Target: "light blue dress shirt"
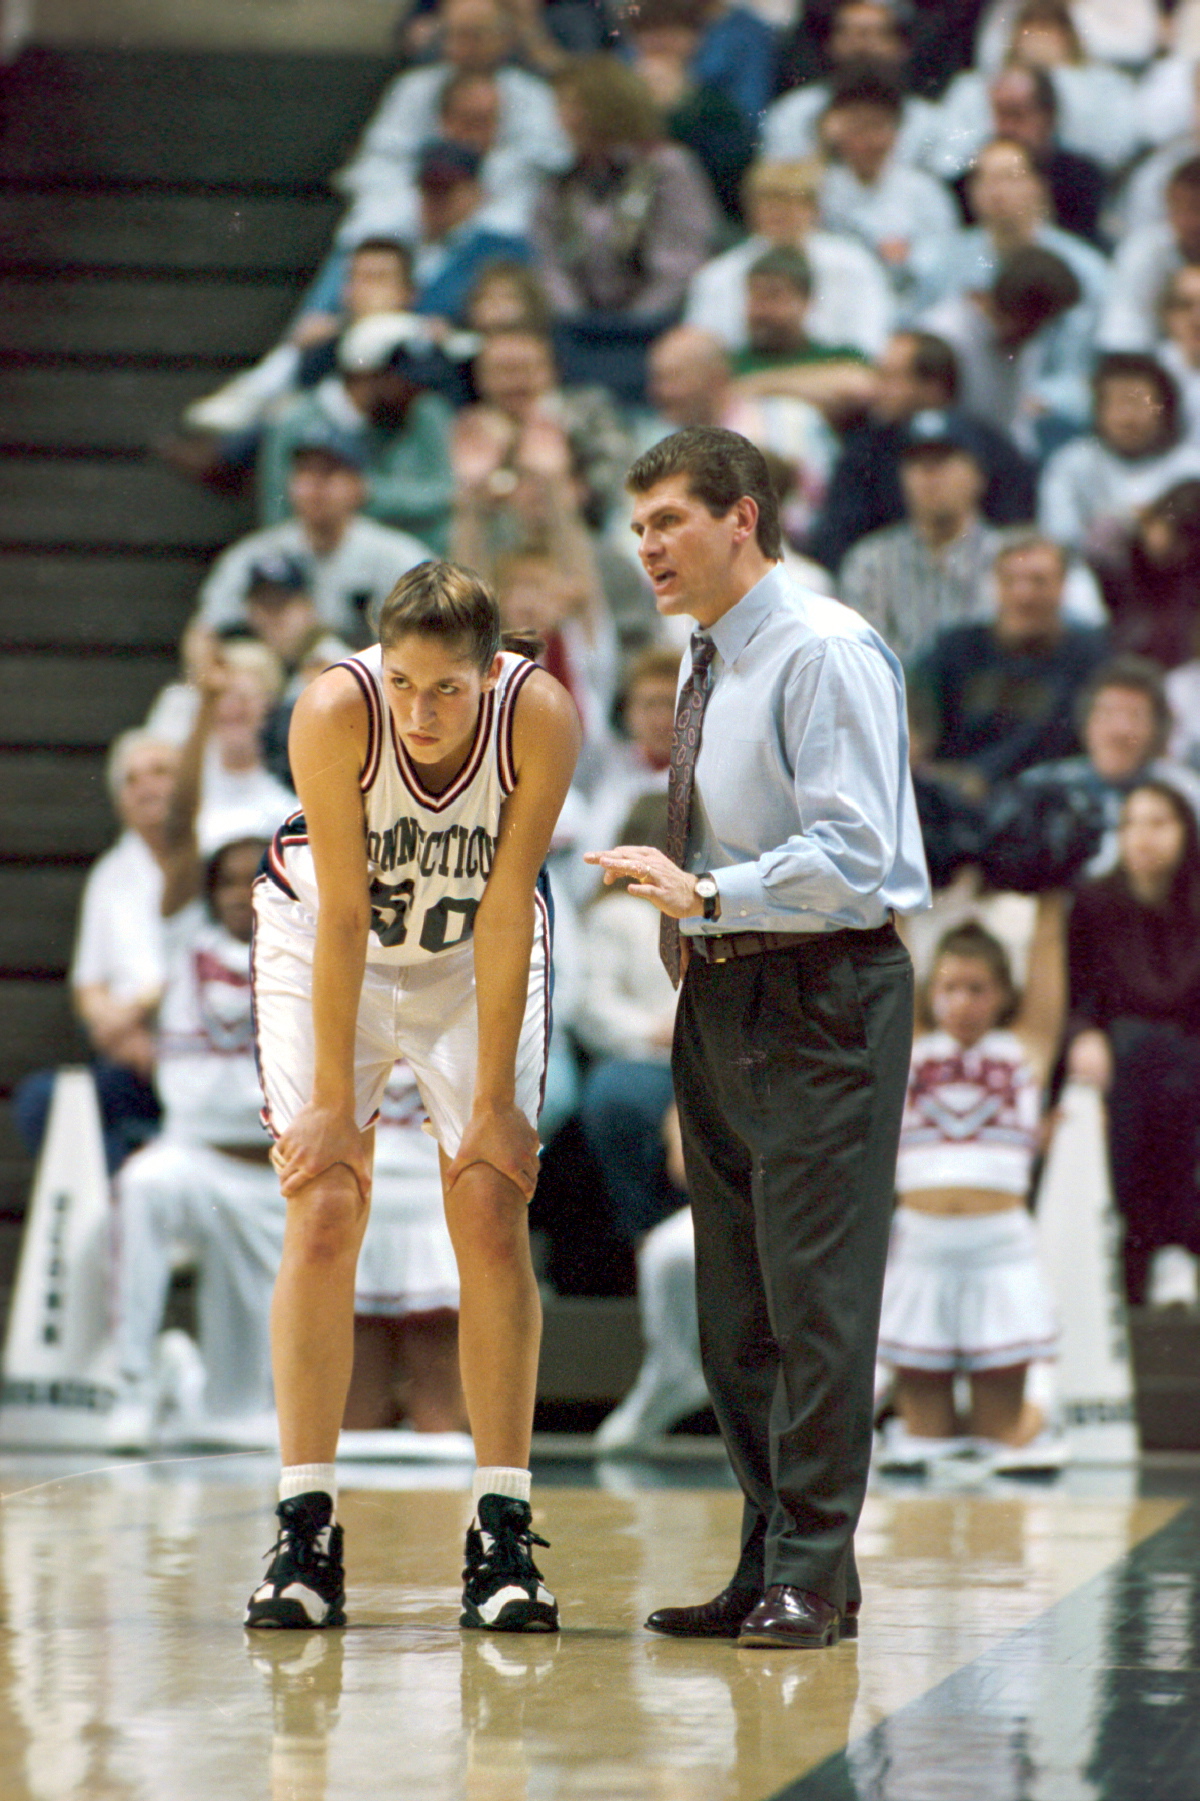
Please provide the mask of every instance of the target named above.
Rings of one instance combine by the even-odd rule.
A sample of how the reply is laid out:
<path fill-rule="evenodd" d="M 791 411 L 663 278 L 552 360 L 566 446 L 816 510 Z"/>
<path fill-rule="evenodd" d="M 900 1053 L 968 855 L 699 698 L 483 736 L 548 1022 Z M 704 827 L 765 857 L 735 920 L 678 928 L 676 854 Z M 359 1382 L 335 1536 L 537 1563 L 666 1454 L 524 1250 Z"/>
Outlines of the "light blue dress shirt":
<path fill-rule="evenodd" d="M 894 911 L 908 914 L 929 906 L 930 891 L 908 762 L 908 737 L 901 665 L 879 635 L 850 609 L 801 587 L 777 565 L 709 630 L 716 647 L 697 761 L 685 868 L 694 873 L 713 871 L 720 893 L 720 920 L 681 920 L 683 933 L 710 935 L 740 931 L 818 933 L 844 928 L 877 929 Z"/>

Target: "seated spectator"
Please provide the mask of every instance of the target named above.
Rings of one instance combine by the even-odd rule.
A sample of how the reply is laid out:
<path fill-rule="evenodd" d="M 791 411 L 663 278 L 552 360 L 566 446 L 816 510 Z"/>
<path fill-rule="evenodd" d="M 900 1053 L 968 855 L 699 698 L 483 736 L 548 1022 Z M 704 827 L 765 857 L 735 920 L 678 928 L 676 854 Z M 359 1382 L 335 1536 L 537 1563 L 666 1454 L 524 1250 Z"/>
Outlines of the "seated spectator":
<path fill-rule="evenodd" d="M 706 263 L 689 284 L 685 321 L 717 336 L 733 351 L 742 350 L 748 341 L 747 287 L 750 268 L 771 248 L 803 249 L 811 271 L 812 295 L 806 318 L 806 333 L 813 341 L 834 346 L 851 345 L 872 357 L 883 347 L 896 307 L 884 268 L 860 242 L 817 229 L 822 166 L 813 158 L 807 162 L 755 163 L 747 174 L 745 200 L 750 237 Z"/>
<path fill-rule="evenodd" d="M 932 412 L 915 414 L 899 457 L 906 521 L 866 536 L 851 549 L 842 566 L 838 597 L 868 620 L 903 661 L 908 661 L 947 627 L 985 618 L 991 609 L 989 576 L 999 543 L 999 534 L 985 525 L 978 509 L 985 479 L 969 434 L 959 430 L 953 414 Z"/>
<path fill-rule="evenodd" d="M 384 235 L 412 242 L 422 230 L 422 199 L 418 173 L 425 140 L 455 145 L 477 157 L 481 197 L 477 221 L 493 231 L 522 240 L 526 235 L 540 183 L 551 170 L 560 166 L 566 148 L 560 144 L 552 155 L 537 135 L 525 139 L 505 126 L 505 71 L 468 69 L 452 72 L 441 87 L 426 139 L 414 141 L 395 165 L 394 178 L 381 185 L 372 184 L 354 201 L 338 226 L 335 243 L 343 251 L 369 236 Z M 540 98 L 550 97 L 542 83 Z"/>
<path fill-rule="evenodd" d="M 532 269 L 518 262 L 497 261 L 488 264 L 478 276 L 467 305 L 466 323 L 470 331 L 486 336 L 490 332 L 504 330 L 527 330 L 543 335 L 549 332 L 552 322 L 552 314 L 548 299 L 538 277 Z"/>
<path fill-rule="evenodd" d="M 121 829 L 117 843 L 94 863 L 84 887 L 69 980 L 73 1007 L 89 1040 L 109 1171 L 116 1171 L 129 1153 L 156 1133 L 160 1107 L 153 1085 L 153 1021 L 165 978 L 161 915 L 167 818 L 178 769 L 178 747 L 140 729 L 118 735 L 109 751 L 106 772 L 108 792 Z M 14 1093 L 13 1110 L 16 1127 L 31 1155 L 40 1151 L 56 1073 L 49 1069 L 25 1077 Z"/>
<path fill-rule="evenodd" d="M 1114 257 L 1108 297 L 1100 323 L 1097 341 L 1101 350 L 1151 350 L 1160 335 L 1160 303 L 1170 277 L 1183 266 L 1200 263 L 1200 155 L 1194 155 L 1174 170 L 1166 189 L 1166 220 L 1131 231 L 1121 242 Z"/>
<path fill-rule="evenodd" d="M 1004 547 L 995 561 L 996 617 L 992 622 L 952 626 L 938 635 L 930 649 L 911 667 L 910 701 L 917 732 L 926 747 L 925 762 L 931 775 L 953 779 L 973 798 L 983 798 L 993 784 L 1013 778 L 1032 765 L 1076 753 L 1079 746 L 1074 720 L 1074 701 L 1107 653 L 1103 630 L 1067 624 L 1061 610 L 1068 563 L 1062 549 L 1050 540 L 1030 534 Z"/>
<path fill-rule="evenodd" d="M 822 564 L 836 572 L 850 547 L 871 532 L 901 521 L 906 513 L 899 472 L 911 419 L 922 411 L 953 412 L 954 430 L 968 443 L 986 478 L 980 509 L 993 524 L 1013 524 L 1031 519 L 1035 504 L 1035 487 L 1031 468 L 1004 433 L 961 411 L 958 402 L 959 375 L 956 357 L 946 342 L 926 332 L 904 331 L 894 335 L 875 368 L 875 394 L 867 420 L 846 435 L 822 511 L 808 539 L 808 550 Z"/>
<path fill-rule="evenodd" d="M 236 836 L 270 838 L 283 819 L 297 806 L 295 794 L 266 768 L 264 735 L 267 719 L 283 694 L 283 669 L 273 650 L 253 640 L 234 640 L 222 645 L 214 660 L 214 677 L 219 674 L 220 689 L 211 714 L 209 735 L 204 747 L 197 832 L 202 853 Z"/>
<path fill-rule="evenodd" d="M 1087 56 L 1101 62 L 1115 63 L 1119 68 L 1141 70 L 1156 54 L 1162 42 L 1163 16 L 1156 0 L 1077 0 L 1068 0 L 1071 23 Z M 990 0 L 978 29 L 975 62 L 989 73 L 1001 67 L 1010 51 L 1014 23 L 1022 9 L 1021 0 Z"/>
<path fill-rule="evenodd" d="M 926 246 L 958 229 L 959 213 L 947 189 L 933 176 L 898 159 L 897 148 L 904 103 L 900 83 L 869 66 L 849 65 L 837 75 L 821 124 L 822 135 L 832 158 L 821 185 L 821 220 L 826 229 L 858 237 L 867 244 L 887 270 L 898 296 L 908 293 L 911 275 L 910 261 L 917 243 Z"/>
<path fill-rule="evenodd" d="M 808 321 L 812 296 L 812 269 L 803 250 L 779 245 L 764 252 L 750 267 L 746 284 L 747 345 L 730 360 L 743 396 L 788 395 L 819 407 L 835 427 L 841 420 L 858 415 L 875 396 L 875 379 L 860 350 L 850 345 L 827 345 L 808 336 Z"/>
<path fill-rule="evenodd" d="M 124 1165 L 117 1186 L 116 1332 L 123 1391 L 112 1425 L 113 1443 L 126 1448 L 153 1438 L 155 1421 L 154 1353 L 173 1269 L 182 1251 L 200 1273 L 197 1312 L 204 1376 L 203 1411 L 210 1419 L 265 1413 L 271 1405 L 270 1297 L 281 1253 L 286 1209 L 269 1158 L 270 1146 L 260 1118 L 263 1100 L 255 1063 L 250 987 L 251 890 L 267 841 L 264 835 L 223 840 L 204 859 L 197 836 L 204 760 L 232 672 L 217 664 L 201 697 L 195 728 L 183 750 L 168 822 L 162 910 L 165 923 L 166 980 L 158 1022 L 156 1077 L 163 1103 L 162 1135 Z M 179 1421 L 183 1430 L 202 1430 L 200 1420 Z"/>
<path fill-rule="evenodd" d="M 583 726 L 583 742 L 575 778 L 578 789 L 590 793 L 606 764 L 611 737 L 609 721 L 616 684 L 617 647 L 615 630 L 605 608 L 598 573 L 584 534 L 562 525 L 545 529 L 545 535 L 500 555 L 489 566 L 505 631 L 529 634 L 543 643 L 538 660 L 572 694 Z"/>
<path fill-rule="evenodd" d="M 629 45 L 633 66 L 660 110 L 668 136 L 688 149 L 704 172 L 727 219 L 735 228 L 741 221 L 741 184 L 755 149 L 754 127 L 760 107 L 749 113 L 719 87 L 696 75 L 696 61 L 709 8 L 699 0 L 638 0 L 622 14 L 622 37 Z M 739 8 L 726 10 L 724 17 L 749 19 L 771 39 L 773 35 L 753 14 Z"/>
<path fill-rule="evenodd" d="M 521 436 L 532 427 L 550 426 L 564 435 L 578 487 L 578 504 L 589 526 L 599 529 L 622 490 L 622 482 L 632 456 L 630 441 L 604 388 L 560 388 L 552 343 L 547 335 L 521 328 L 490 331 L 474 363 L 474 381 L 479 405 L 463 410 L 456 419 L 451 444 L 452 462 L 457 444 L 476 442 L 483 434 L 494 435 L 500 453 L 495 470 L 507 475 L 521 464 Z"/>
<path fill-rule="evenodd" d="M 1114 649 L 1153 659 L 1161 670 L 1172 670 L 1192 657 L 1200 615 L 1200 480 L 1190 479 L 1177 483 L 1143 509 L 1109 554 L 1093 560 L 1110 618 L 1110 637 Z"/>
<path fill-rule="evenodd" d="M 1041 476 L 1038 513 L 1040 528 L 1061 543 L 1097 561 L 1115 556 L 1140 511 L 1182 480 L 1200 477 L 1200 446 L 1181 441 L 1178 391 L 1171 375 L 1150 355 L 1132 352 L 1107 354 L 1098 362 L 1093 379 L 1093 431 L 1061 447 L 1048 461 Z"/>
<path fill-rule="evenodd" d="M 658 414 L 644 420 L 638 433 L 640 448 L 648 448 L 668 433 L 686 426 L 717 425 L 739 432 L 765 452 L 769 451 L 785 460 L 793 470 L 790 495 L 783 509 L 783 527 L 788 540 L 800 544 L 822 502 L 836 451 L 836 441 L 821 413 L 807 402 L 784 395 L 745 394 L 734 378 L 728 355 L 718 338 L 686 324 L 662 335 L 653 346 L 650 356 L 649 389 Z"/>
<path fill-rule="evenodd" d="M 567 381 L 604 380 L 626 399 L 639 396 L 645 345 L 680 312 L 688 283 L 712 247 L 717 215 L 710 185 L 688 150 L 665 140 L 654 101 L 641 79 L 610 55 L 587 58 L 562 72 L 556 84 L 560 116 L 575 153 L 571 168 L 545 185 L 531 227 L 536 263 L 559 323 L 560 357 Z M 615 362 L 606 361 L 600 346 L 626 354 Z"/>
<path fill-rule="evenodd" d="M 833 78 L 847 66 L 870 64 L 894 80 L 904 81 L 909 52 L 900 11 L 886 0 L 833 0 L 825 54 Z M 831 81 L 807 83 L 784 95 L 767 109 L 762 125 L 761 154 L 773 163 L 812 155 L 820 149 L 820 125 L 832 93 Z M 938 110 L 926 101 L 909 95 L 905 98 L 896 155 L 903 164 L 924 164 L 938 137 Z"/>
<path fill-rule="evenodd" d="M 1095 801 L 1100 839 L 1082 872 L 1092 878 L 1109 873 L 1117 865 L 1119 816 L 1128 793 L 1148 780 L 1167 782 L 1200 814 L 1200 783 L 1190 771 L 1164 756 L 1173 721 L 1160 670 L 1145 658 L 1126 654 L 1101 663 L 1079 697 L 1076 710 L 1082 752 L 1074 756 L 1035 765 L 1020 776 L 1019 787 L 1028 794 L 1051 787 L 1066 789 Z"/>
<path fill-rule="evenodd" d="M 1200 1124 L 1200 843 L 1193 811 L 1171 785 L 1154 781 L 1133 788 L 1121 811 L 1117 867 L 1110 876 L 1083 886 L 1077 894 L 1068 929 L 1070 1042 L 1067 1055 L 1067 1077 L 1093 1084 L 1106 1094 L 1110 1164 L 1116 1201 L 1126 1223 L 1124 1258 L 1126 1295 L 1132 1304 L 1197 1299 L 1195 1258 L 1200 1251 L 1200 1202 L 1196 1179 L 1196 1147 Z"/>
<path fill-rule="evenodd" d="M 286 496 L 291 517 L 236 541 L 215 562 L 200 590 L 197 620 L 214 631 L 248 624 L 246 601 L 252 570 L 279 557 L 293 559 L 306 574 L 307 588 L 322 624 L 358 647 L 370 641 L 369 609 L 383 600 L 403 574 L 432 554 L 424 543 L 362 515 L 367 494 L 361 445 L 355 436 L 319 424 L 294 440 L 287 466 Z"/>
<path fill-rule="evenodd" d="M 584 1079 L 581 1112 L 584 1134 L 602 1170 L 618 1233 L 631 1244 L 679 1207 L 680 1198 L 668 1182 L 662 1123 L 673 1097 L 669 1057 L 677 998 L 659 957 L 657 919 L 641 902 L 648 919 L 637 917 L 638 902 L 621 888 L 605 887 L 583 916 L 582 982 L 574 1019 L 576 1035 L 594 1060 Z M 647 794 L 635 804 L 617 836 L 620 844 L 666 845 L 666 794 Z"/>
<path fill-rule="evenodd" d="M 566 167 L 570 155 L 559 126 L 551 91 L 541 78 L 509 63 L 515 47 L 513 16 L 492 0 L 444 0 L 440 10 L 440 60 L 403 72 L 387 89 L 363 135 L 355 155 L 335 179 L 340 190 L 357 203 L 369 195 L 387 194 L 402 184 L 422 145 L 438 135 L 439 107 L 445 87 L 455 75 L 494 75 L 500 96 L 500 116 L 495 147 L 518 154 L 533 169 L 548 174 Z"/>
<path fill-rule="evenodd" d="M 336 369 L 336 340 L 360 319 L 406 311 L 413 301 L 412 255 L 403 243 L 375 236 L 357 243 L 342 260 L 342 279 L 336 304 L 327 311 L 303 309 L 285 340 L 258 363 L 185 409 L 184 423 L 195 432 L 223 437 L 255 431 L 272 403 L 296 388 L 309 388 Z M 240 445 L 220 452 L 229 462 Z"/>
<path fill-rule="evenodd" d="M 1100 243 L 1100 214 L 1106 190 L 1106 173 L 1095 159 L 1063 146 L 1059 136 L 1060 104 L 1054 77 L 1042 66 L 1014 65 L 1003 70 L 989 82 L 988 95 L 991 111 L 991 136 L 1023 144 L 1030 152 L 1051 201 L 1051 221 L 1064 231 L 1095 243 Z"/>
<path fill-rule="evenodd" d="M 1019 69 L 1044 72 L 1053 83 L 1058 103 L 1058 134 L 1064 148 L 1099 165 L 1106 173 L 1122 169 L 1138 146 L 1137 93 L 1131 79 L 1100 61 L 1089 60 L 1064 0 L 1027 0 L 1016 16 L 1004 62 Z M 995 71 L 976 67 L 955 77 L 941 105 L 940 133 L 928 164 L 944 176 L 955 177 L 961 173 L 995 124 L 989 85 Z"/>
<path fill-rule="evenodd" d="M 326 378 L 310 395 L 300 397 L 271 422 L 264 433 L 258 468 L 259 509 L 265 525 L 285 518 L 289 500 L 287 477 L 296 448 L 324 440 L 336 443 L 344 461 L 357 462 L 364 490 L 359 506 L 370 517 L 398 531 L 413 534 L 439 554 L 447 547 L 453 488 L 448 449 L 452 412 L 443 398 L 419 385 L 426 374 L 420 359 L 404 343 L 373 332 L 363 340 L 350 333 L 339 345 L 340 376 Z"/>
<path fill-rule="evenodd" d="M 432 140 L 423 146 L 417 161 L 415 178 L 419 196 L 420 231 L 413 241 L 415 287 L 414 308 L 418 313 L 450 323 L 462 324 L 471 293 L 482 271 L 494 261 L 524 262 L 529 254 L 526 236 L 498 230 L 488 222 L 484 209 L 484 191 L 480 177 L 481 164 L 477 151 L 446 141 Z"/>
<path fill-rule="evenodd" d="M 1049 190 L 1031 149 L 1016 140 L 996 139 L 982 146 L 965 180 L 972 226 L 915 248 L 912 261 L 913 291 L 910 304 L 915 312 L 927 309 L 950 295 L 986 290 L 1007 258 L 1023 248 L 1040 247 L 1063 259 L 1079 281 L 1089 334 L 1093 332 L 1107 293 L 1109 270 L 1105 259 L 1093 246 L 1051 222 Z"/>
<path fill-rule="evenodd" d="M 307 572 L 297 558 L 275 557 L 256 564 L 250 571 L 246 597 L 246 624 L 252 636 L 269 649 L 278 660 L 284 679 L 283 698 L 293 700 L 310 679 L 314 664 L 322 668 L 351 654 L 352 647 L 323 626 L 308 586 Z"/>
<path fill-rule="evenodd" d="M 1168 281 L 1162 301 L 1162 321 L 1163 335 L 1155 349 L 1156 356 L 1174 380 L 1179 391 L 1182 435 L 1189 443 L 1200 443 L 1200 266 L 1188 264 L 1177 270 Z"/>
<path fill-rule="evenodd" d="M 418 1433 L 465 1432 L 468 1428 L 459 1372 L 457 1341 L 459 1290 L 457 1265 L 445 1218 L 437 1143 L 421 1129 L 427 1116 L 409 1066 L 399 1061 L 385 1089 L 374 1137 L 371 1207 L 356 1273 L 354 1366 L 342 1427 L 351 1430 L 381 1430 L 403 1423 Z"/>
<path fill-rule="evenodd" d="M 1014 252 L 1003 264 L 988 290 L 950 297 L 924 315 L 921 323 L 952 346 L 960 366 L 964 409 L 1002 431 L 1028 456 L 1042 457 L 1082 427 L 1088 412 L 1087 376 L 1092 356 L 1089 318 L 1078 279 L 1063 258 L 1032 245 Z"/>
<path fill-rule="evenodd" d="M 612 743 L 590 807 L 585 850 L 593 845 L 608 848 L 621 843 L 623 823 L 635 804 L 649 794 L 667 794 L 680 660 L 679 651 L 667 645 L 651 645 L 634 657 L 623 676 L 617 711 L 622 736 Z M 580 861 L 572 887 L 581 900 L 594 892 L 599 879 L 596 870 Z"/>

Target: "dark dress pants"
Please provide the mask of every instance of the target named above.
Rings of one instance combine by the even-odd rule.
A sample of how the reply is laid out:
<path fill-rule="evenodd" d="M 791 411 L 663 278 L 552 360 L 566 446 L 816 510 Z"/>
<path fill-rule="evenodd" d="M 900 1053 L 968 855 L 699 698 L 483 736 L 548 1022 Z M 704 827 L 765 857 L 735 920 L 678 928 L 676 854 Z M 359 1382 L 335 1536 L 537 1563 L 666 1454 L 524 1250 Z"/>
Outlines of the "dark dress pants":
<path fill-rule="evenodd" d="M 738 1583 L 795 1585 L 842 1607 L 861 1598 L 852 1548 L 870 1461 L 875 1353 L 894 1190 L 897 1143 L 911 1055 L 914 982 L 908 953 L 891 927 L 798 938 L 796 947 L 714 965 L 693 957 L 683 984 L 674 1038 L 673 1067 L 696 1235 L 698 1304 L 703 1365 L 724 1440 L 745 1499 Z"/>

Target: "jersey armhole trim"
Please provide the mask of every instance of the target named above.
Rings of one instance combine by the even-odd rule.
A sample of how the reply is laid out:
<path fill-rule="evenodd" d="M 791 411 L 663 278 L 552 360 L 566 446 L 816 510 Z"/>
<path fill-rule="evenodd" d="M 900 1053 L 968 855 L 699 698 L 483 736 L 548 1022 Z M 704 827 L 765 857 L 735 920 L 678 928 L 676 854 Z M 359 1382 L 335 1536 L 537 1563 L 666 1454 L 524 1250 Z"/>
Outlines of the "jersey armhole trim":
<path fill-rule="evenodd" d="M 357 681 L 366 704 L 368 719 L 368 742 L 366 755 L 359 779 L 360 790 L 365 793 L 373 786 L 379 769 L 383 737 L 381 713 L 383 704 L 376 684 L 369 673 L 357 658 L 349 658 L 333 666 L 349 671 Z"/>
<path fill-rule="evenodd" d="M 526 658 L 513 672 L 506 687 L 501 704 L 501 713 L 497 730 L 497 758 L 502 791 L 507 797 L 516 786 L 516 776 L 513 745 L 513 737 L 516 703 L 521 688 L 538 666 Z"/>

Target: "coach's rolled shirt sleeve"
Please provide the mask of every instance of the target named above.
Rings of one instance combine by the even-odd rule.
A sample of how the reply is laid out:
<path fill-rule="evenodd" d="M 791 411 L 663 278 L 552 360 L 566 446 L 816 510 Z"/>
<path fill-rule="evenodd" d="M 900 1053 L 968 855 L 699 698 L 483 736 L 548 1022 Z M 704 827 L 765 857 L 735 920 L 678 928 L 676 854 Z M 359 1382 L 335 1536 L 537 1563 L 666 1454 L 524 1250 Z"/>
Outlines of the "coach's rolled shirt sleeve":
<path fill-rule="evenodd" d="M 892 910 L 906 914 L 928 905 L 929 889 L 909 771 L 903 678 L 898 662 L 870 627 L 848 609 L 801 589 L 777 568 L 711 629 L 718 653 L 697 765 L 687 868 L 714 872 L 722 904 L 719 921 L 685 920 L 684 932 L 708 934 L 741 930 L 815 933 L 847 927 L 869 929 L 883 924 Z"/>

